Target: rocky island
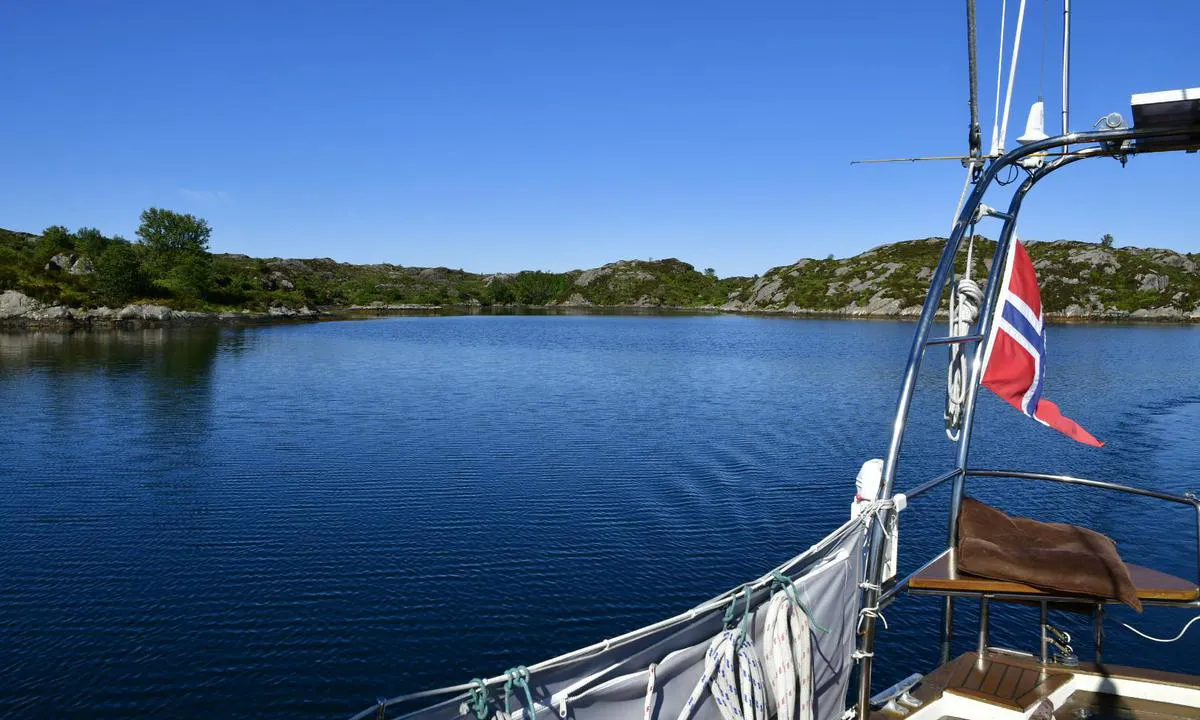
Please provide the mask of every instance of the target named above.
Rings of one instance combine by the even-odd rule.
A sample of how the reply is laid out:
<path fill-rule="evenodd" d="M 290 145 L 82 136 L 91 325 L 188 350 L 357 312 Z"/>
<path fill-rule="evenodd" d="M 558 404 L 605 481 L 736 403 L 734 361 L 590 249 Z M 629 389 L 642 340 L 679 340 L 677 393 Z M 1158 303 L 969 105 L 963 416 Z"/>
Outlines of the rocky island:
<path fill-rule="evenodd" d="M 155 323 L 295 319 L 406 311 L 467 311 L 492 308 L 684 309 L 688 310 L 858 317 L 905 317 L 917 314 L 944 239 L 934 237 L 886 244 L 848 258 L 803 259 L 767 270 L 760 276 L 721 278 L 676 259 L 618 261 L 596 268 L 556 273 L 539 271 L 485 274 L 441 267 L 426 268 L 387 264 L 355 265 L 328 259 L 255 258 L 236 254 L 212 254 L 207 251 L 208 227 L 204 220 L 152 208 L 144 213 L 137 243 L 104 236 L 95 230 L 52 227 L 39 234 L 0 229 L 0 325 L 10 328 L 104 326 Z M 1200 276 L 1197 255 L 1152 248 L 1114 247 L 1110 237 L 1099 243 L 1062 240 L 1026 242 L 1040 277 L 1045 307 L 1051 317 L 1096 320 L 1148 319 L 1178 321 L 1200 321 Z M 995 246 L 990 239 L 975 238 L 973 278 L 984 278 Z"/>

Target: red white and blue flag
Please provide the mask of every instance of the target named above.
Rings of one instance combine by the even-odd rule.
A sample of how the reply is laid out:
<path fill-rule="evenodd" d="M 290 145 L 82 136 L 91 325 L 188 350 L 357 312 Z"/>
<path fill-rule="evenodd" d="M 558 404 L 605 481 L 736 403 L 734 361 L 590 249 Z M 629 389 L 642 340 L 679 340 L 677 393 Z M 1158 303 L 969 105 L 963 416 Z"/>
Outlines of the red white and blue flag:
<path fill-rule="evenodd" d="M 984 357 L 983 384 L 1023 413 L 1079 442 L 1098 447 L 1104 445 L 1075 422 L 1062 414 L 1057 405 L 1042 396 L 1046 355 L 1046 335 L 1039 288 L 1034 267 L 1025 247 L 1014 238 L 1007 257 L 1002 280 L 1003 285 L 997 303 Z"/>

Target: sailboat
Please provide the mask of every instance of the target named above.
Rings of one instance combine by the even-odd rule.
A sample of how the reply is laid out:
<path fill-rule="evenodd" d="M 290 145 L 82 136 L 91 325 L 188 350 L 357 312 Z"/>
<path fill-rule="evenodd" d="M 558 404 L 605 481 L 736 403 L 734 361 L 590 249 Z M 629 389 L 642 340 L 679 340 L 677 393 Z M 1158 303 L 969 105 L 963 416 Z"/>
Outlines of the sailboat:
<path fill-rule="evenodd" d="M 1029 416 L 1086 442 L 1090 435 L 1039 400 L 1037 332 L 1045 332 L 1035 289 L 1018 288 L 1017 274 L 1033 275 L 1032 264 L 1024 268 L 1015 228 L 1024 200 L 1042 179 L 1077 162 L 1200 150 L 1200 87 L 1131 95 L 1131 122 L 1115 111 L 1086 132 L 1069 131 L 1069 0 L 1064 3 L 1062 133 L 1047 135 L 1042 100 L 1037 101 L 1015 149 L 1004 149 L 1025 1 L 1021 0 L 1001 124 L 999 72 L 991 149 L 984 152 L 978 114 L 974 0 L 967 1 L 971 117 L 964 189 L 922 307 L 902 372 L 888 447 L 881 458 L 864 462 L 850 519 L 811 547 L 763 575 L 667 619 L 542 662 L 448 687 L 381 700 L 351 718 L 409 718 L 423 720 L 820 720 L 1092 718 L 1200 718 L 1200 677 L 1104 662 L 1105 609 L 1114 603 L 1194 609 L 1200 607 L 1200 498 L 1036 469 L 987 468 L 972 462 L 971 445 L 979 390 L 1013 380 L 991 377 L 998 352 L 1032 375 L 1031 384 L 1010 401 Z M 970 498 L 968 487 L 994 479 L 1017 484 L 1054 483 L 1085 488 L 1099 504 L 1134 495 L 1194 515 L 1197 529 L 1197 578 L 1187 579 L 1123 562 L 1110 539 L 1086 528 L 1011 516 Z M 895 480 L 920 369 L 947 348 L 950 367 L 944 422 L 957 451 L 952 467 L 900 493 Z M 931 668 L 896 667 L 903 660 L 878 653 L 881 613 L 887 608 L 895 624 L 909 595 L 938 597 L 942 602 L 941 627 L 929 628 L 930 638 L 940 636 L 940 665 Z M 924 496 L 948 485 L 951 498 L 945 549 L 900 578 L 900 518 L 914 512 Z M 991 644 L 991 606 L 1016 602 L 1038 609 L 1030 648 L 1004 649 Z M 973 252 L 976 227 L 982 223 L 999 223 L 992 263 L 983 283 L 955 272 L 960 257 Z M 1051 624 L 1052 612 L 1088 613 L 1092 619 L 1094 656 L 1080 659 L 1068 634 Z M 975 646 L 955 654 L 956 608 L 965 603 L 978 604 Z M 907 680 L 880 691 L 872 683 L 879 667 Z M 944 306 L 947 297 L 951 328 L 941 335 L 936 321 Z M 998 209 L 983 202 L 999 192 L 1009 193 Z M 1005 332 L 1012 348 L 999 350 Z"/>

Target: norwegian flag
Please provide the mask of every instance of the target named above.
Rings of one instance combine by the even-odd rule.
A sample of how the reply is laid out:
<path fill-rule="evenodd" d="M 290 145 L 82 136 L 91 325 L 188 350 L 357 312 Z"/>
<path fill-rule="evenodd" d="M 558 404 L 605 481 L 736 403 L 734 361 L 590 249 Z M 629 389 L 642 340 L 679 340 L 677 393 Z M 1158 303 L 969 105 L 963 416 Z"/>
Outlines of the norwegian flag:
<path fill-rule="evenodd" d="M 1104 444 L 1063 414 L 1055 404 L 1042 396 L 1046 353 L 1046 336 L 1038 283 L 1033 265 L 1025 247 L 1014 238 L 1007 257 L 1002 280 L 1002 286 L 985 351 L 983 384 L 1023 413 L 1079 442 L 1098 447 Z"/>

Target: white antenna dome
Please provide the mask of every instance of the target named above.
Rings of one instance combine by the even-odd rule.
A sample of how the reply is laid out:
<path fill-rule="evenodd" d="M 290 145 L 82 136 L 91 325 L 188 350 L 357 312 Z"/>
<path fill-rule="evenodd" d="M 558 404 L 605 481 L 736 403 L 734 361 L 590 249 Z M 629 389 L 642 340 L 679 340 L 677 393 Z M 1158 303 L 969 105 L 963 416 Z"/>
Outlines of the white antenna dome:
<path fill-rule="evenodd" d="M 1017 142 L 1023 145 L 1028 144 L 1047 139 L 1049 136 L 1045 133 L 1044 124 L 1044 105 L 1043 100 L 1039 98 L 1031 107 L 1029 113 L 1024 134 L 1017 138 Z"/>
<path fill-rule="evenodd" d="M 873 500 L 878 499 L 881 485 L 884 460 L 876 458 L 864 462 L 859 471 L 856 478 L 856 499 L 863 500 Z"/>

